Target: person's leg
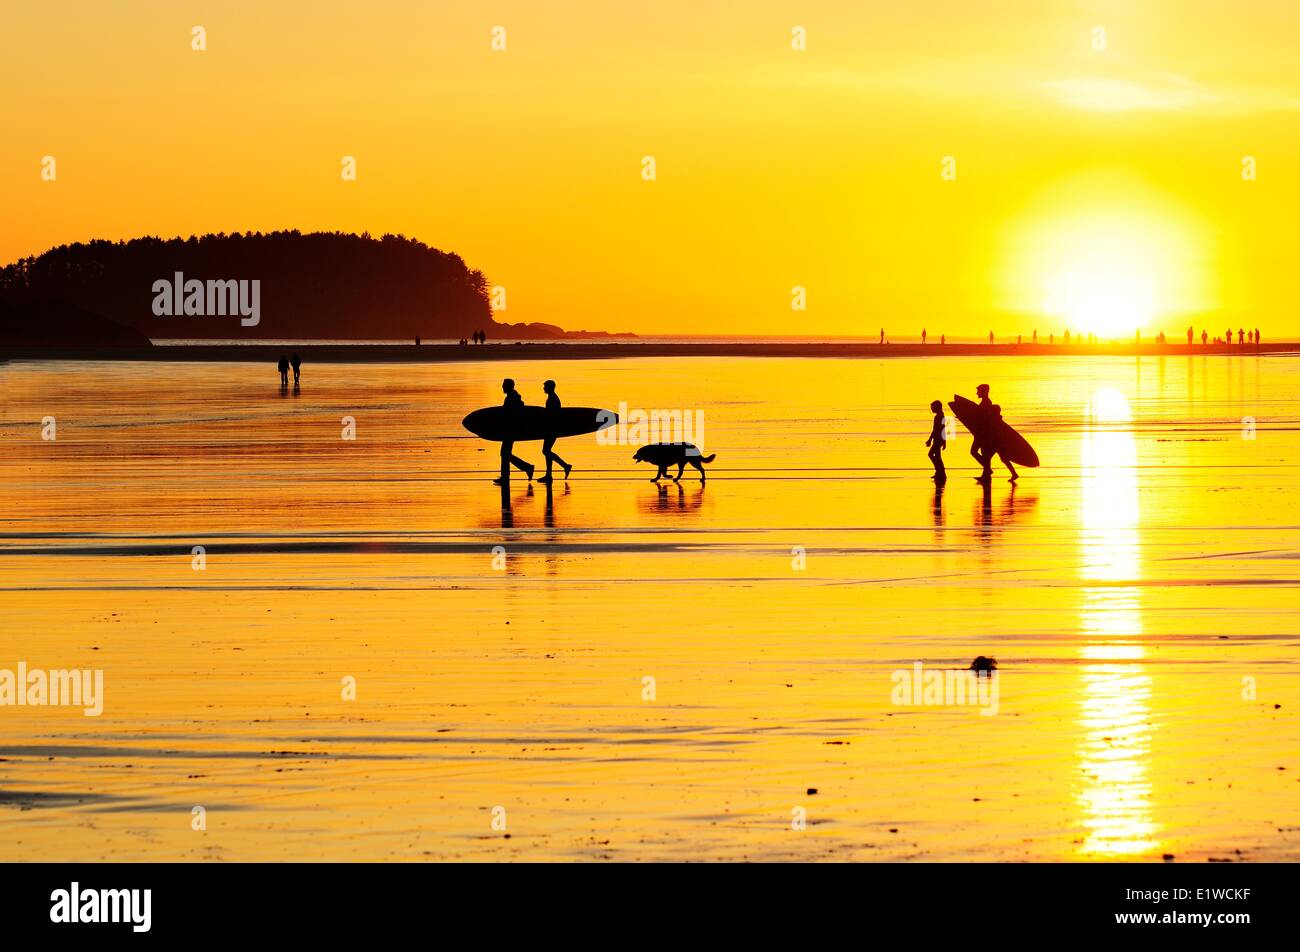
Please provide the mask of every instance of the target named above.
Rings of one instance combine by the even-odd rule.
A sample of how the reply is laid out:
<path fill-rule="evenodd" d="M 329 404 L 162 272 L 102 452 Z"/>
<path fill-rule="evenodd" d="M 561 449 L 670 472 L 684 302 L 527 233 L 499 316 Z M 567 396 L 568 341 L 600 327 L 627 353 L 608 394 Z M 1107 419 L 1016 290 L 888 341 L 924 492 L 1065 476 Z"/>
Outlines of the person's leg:
<path fill-rule="evenodd" d="M 565 472 L 566 480 L 572 468 L 569 464 L 556 454 L 553 450 L 556 441 L 554 438 L 544 441 L 543 452 L 547 462 L 546 473 L 547 478 L 551 477 L 553 463 L 558 463 Z"/>
<path fill-rule="evenodd" d="M 508 461 L 521 471 L 526 473 L 531 481 L 535 469 L 533 465 L 513 455 L 513 452 Z"/>
<path fill-rule="evenodd" d="M 1010 473 L 1010 480 L 1014 482 L 1014 481 L 1018 480 L 1018 474 L 1011 462 L 1003 457 L 999 453 L 999 457 Z"/>
<path fill-rule="evenodd" d="M 555 441 L 554 437 L 543 441 L 542 450 L 543 455 L 546 465 L 545 474 L 540 480 L 549 483 L 552 479 L 552 472 L 553 462 L 556 458 L 552 451 Z"/>
<path fill-rule="evenodd" d="M 495 482 L 503 484 L 509 481 L 509 463 L 512 457 L 513 443 L 504 441 L 501 443 L 500 462 L 500 473 L 499 477 Z"/>

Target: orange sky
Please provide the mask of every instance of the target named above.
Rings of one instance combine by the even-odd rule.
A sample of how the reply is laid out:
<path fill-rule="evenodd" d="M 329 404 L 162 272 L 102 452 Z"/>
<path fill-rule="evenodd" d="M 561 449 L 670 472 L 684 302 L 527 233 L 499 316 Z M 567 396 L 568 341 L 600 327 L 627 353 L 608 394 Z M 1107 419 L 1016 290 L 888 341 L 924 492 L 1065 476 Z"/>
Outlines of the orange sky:
<path fill-rule="evenodd" d="M 1279 2 L 1227 6 L 1196 0 L 1132 3 L 953 2 L 553 3 L 394 2 L 84 2 L 8 8 L 0 45 L 4 140 L 0 153 L 0 257 L 5 261 L 74 240 L 278 228 L 401 232 L 462 255 L 508 291 L 504 319 L 652 333 L 891 333 L 1001 334 L 1082 324 L 1117 333 L 1134 323 L 1179 334 L 1193 312 L 1210 325 L 1259 325 L 1270 338 L 1300 335 L 1291 247 L 1300 163 L 1300 71 L 1293 52 L 1300 6 Z M 1149 290 L 1149 312 L 1132 315 L 1123 297 L 1138 283 Z M 358 181 L 341 180 L 342 156 L 356 156 Z M 807 288 L 807 311 L 791 310 L 792 287 Z M 657 180 L 642 180 L 642 156 L 655 157 Z M 207 50 L 191 49 L 193 26 L 206 28 Z M 806 27 L 807 50 L 791 49 L 793 27 Z M 1242 157 L 1255 157 L 1257 180 L 1242 180 Z M 491 49 L 493 26 L 505 27 L 506 50 Z M 40 178 L 45 155 L 56 158 L 56 180 Z M 956 180 L 941 176 L 945 155 L 955 158 Z M 1060 306 L 1062 285 L 1079 299 Z"/>

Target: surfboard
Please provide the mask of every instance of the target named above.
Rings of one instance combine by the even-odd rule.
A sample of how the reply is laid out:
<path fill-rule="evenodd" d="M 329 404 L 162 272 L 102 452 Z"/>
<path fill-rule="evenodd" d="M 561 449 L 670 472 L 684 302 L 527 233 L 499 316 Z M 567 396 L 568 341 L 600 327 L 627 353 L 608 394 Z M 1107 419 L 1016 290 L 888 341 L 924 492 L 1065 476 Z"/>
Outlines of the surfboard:
<path fill-rule="evenodd" d="M 539 406 L 528 406 L 509 414 L 502 405 L 475 410 L 463 419 L 462 424 L 468 431 L 485 440 L 500 442 L 506 441 L 519 442 L 576 436 L 595 432 L 617 424 L 619 416 L 612 411 L 582 407 L 564 407 L 557 411 L 549 411 Z"/>
<path fill-rule="evenodd" d="M 955 395 L 953 400 L 948 404 L 954 415 L 972 434 L 983 445 L 995 447 L 1002 458 L 1016 465 L 1034 468 L 1040 465 L 1038 455 L 1026 439 L 1000 417 L 995 419 L 990 432 L 985 432 L 988 421 L 979 404 L 959 395 Z"/>

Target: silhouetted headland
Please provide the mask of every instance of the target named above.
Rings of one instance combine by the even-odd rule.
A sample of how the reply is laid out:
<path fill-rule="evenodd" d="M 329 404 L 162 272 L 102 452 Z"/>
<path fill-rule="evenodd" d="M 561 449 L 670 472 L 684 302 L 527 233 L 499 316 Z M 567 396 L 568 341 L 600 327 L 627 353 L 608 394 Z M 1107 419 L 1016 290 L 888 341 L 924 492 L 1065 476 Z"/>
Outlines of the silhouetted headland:
<path fill-rule="evenodd" d="M 114 327 L 126 328 L 149 340 L 404 341 L 482 338 L 486 341 L 614 336 L 602 332 L 570 331 L 545 323 L 509 324 L 493 319 L 505 302 L 492 299 L 493 290 L 482 271 L 469 268 L 459 256 L 400 235 L 289 232 L 216 234 L 167 239 L 144 237 L 118 242 L 99 240 L 60 246 L 0 268 L 0 302 L 10 313 L 29 314 L 56 306 L 82 316 L 80 320 L 65 322 L 57 339 L 69 347 L 100 346 Z M 33 345 L 32 333 L 18 320 L 0 327 L 0 345 Z"/>

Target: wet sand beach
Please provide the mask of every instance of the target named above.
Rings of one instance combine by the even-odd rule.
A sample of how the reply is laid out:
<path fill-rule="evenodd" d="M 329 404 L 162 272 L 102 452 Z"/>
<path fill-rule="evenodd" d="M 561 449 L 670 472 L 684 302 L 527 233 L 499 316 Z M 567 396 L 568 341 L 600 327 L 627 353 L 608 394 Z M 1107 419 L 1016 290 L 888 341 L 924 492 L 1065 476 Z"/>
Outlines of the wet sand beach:
<path fill-rule="evenodd" d="M 1 365 L 0 588 L 4 634 L 0 665 L 104 670 L 104 713 L 49 707 L 0 707 L 0 859 L 15 860 L 1047 860 L 1244 861 L 1300 858 L 1300 518 L 1300 407 L 1291 357 L 1062 355 L 1049 362 L 991 360 L 979 354 L 914 359 L 694 356 L 402 363 L 323 363 L 306 348 L 301 392 L 281 392 L 272 363 L 16 360 Z M 492 486 L 497 450 L 460 429 L 466 412 L 499 402 L 501 377 L 514 376 L 527 403 L 542 403 L 541 381 L 553 378 L 566 405 L 703 411 L 710 478 L 655 487 L 628 447 L 578 436 L 556 447 L 576 467 L 568 484 Z M 962 431 L 946 449 L 950 480 L 936 489 L 924 454 L 930 403 L 983 383 L 1045 462 L 1011 487 L 1000 470 L 981 487 Z M 979 654 L 999 660 L 997 714 L 971 706 L 894 704 L 895 671 L 965 668 Z M 539 443 L 515 451 L 540 465 Z"/>

